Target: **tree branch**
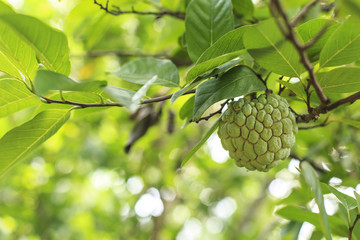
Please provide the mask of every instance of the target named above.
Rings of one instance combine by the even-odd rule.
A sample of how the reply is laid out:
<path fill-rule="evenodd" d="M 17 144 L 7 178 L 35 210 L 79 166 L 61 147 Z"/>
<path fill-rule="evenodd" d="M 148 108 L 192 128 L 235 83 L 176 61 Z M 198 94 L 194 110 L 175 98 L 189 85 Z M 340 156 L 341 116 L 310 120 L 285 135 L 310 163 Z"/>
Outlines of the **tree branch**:
<path fill-rule="evenodd" d="M 320 114 L 324 114 L 339 107 L 348 103 L 352 104 L 353 103 L 359 99 L 360 99 L 360 92 L 358 92 L 356 93 L 351 95 L 343 99 L 341 99 L 334 103 L 333 104 L 324 106 L 325 105 L 320 105 L 319 107 L 315 108 L 308 114 L 301 115 L 297 115 L 297 122 L 306 122 L 306 123 L 312 120 L 316 120 L 318 119 Z"/>
<path fill-rule="evenodd" d="M 83 103 L 65 100 L 58 100 L 50 99 L 46 97 L 40 96 L 43 102 L 50 104 L 54 103 L 67 105 L 71 105 L 76 106 L 81 108 L 98 107 L 123 107 L 123 105 L 119 103 L 115 102 L 97 103 Z M 148 104 L 156 102 L 161 102 L 169 99 L 174 95 L 172 94 L 168 94 L 170 95 L 166 95 L 158 97 L 147 99 L 141 102 L 141 104 Z M 192 94 L 196 92 L 196 89 L 191 89 L 186 92 L 182 95 Z"/>
<path fill-rule="evenodd" d="M 356 224 L 360 219 L 360 214 L 357 214 L 356 219 L 355 219 L 353 224 L 349 229 L 349 235 L 348 239 L 351 240 L 352 238 L 352 233 L 354 229 Z"/>
<path fill-rule="evenodd" d="M 117 15 L 128 14 L 147 15 L 152 15 L 156 16 L 157 19 L 162 17 L 166 15 L 170 16 L 183 20 L 185 19 L 185 13 L 181 12 L 174 12 L 170 10 L 166 9 L 162 9 L 161 11 L 157 12 L 148 12 L 136 11 L 132 6 L 132 10 L 128 11 L 124 11 L 119 8 L 118 6 L 112 5 L 113 10 L 109 9 L 109 0 L 106 1 L 106 5 L 105 6 L 97 1 L 98 0 L 94 0 L 94 4 L 98 5 L 100 8 L 100 9 L 104 10 L 108 13 L 112 15 L 119 16 Z"/>
<path fill-rule="evenodd" d="M 322 103 L 322 105 L 327 105 L 330 101 L 324 93 L 316 78 L 315 73 L 313 69 L 314 68 L 309 59 L 307 55 L 306 50 L 299 41 L 296 36 L 292 26 L 284 10 L 281 6 L 279 0 L 271 0 L 270 5 L 270 9 L 282 33 L 284 34 L 285 38 L 289 40 L 294 46 L 297 50 L 300 56 L 300 60 L 308 72 L 310 79 L 309 79 L 311 84 L 314 88 Z M 286 31 L 281 23 L 277 18 L 278 15 L 280 15 L 284 22 Z"/>

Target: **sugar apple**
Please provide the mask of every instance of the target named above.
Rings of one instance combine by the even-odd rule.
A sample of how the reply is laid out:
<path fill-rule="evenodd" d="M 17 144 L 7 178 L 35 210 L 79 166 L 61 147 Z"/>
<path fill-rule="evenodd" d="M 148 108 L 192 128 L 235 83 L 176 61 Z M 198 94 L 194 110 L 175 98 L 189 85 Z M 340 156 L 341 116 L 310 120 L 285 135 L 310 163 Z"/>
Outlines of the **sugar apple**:
<path fill-rule="evenodd" d="M 298 130 L 294 114 L 290 111 L 289 106 L 286 100 L 278 95 L 270 94 L 263 94 L 252 100 L 243 98 L 228 104 L 228 108 L 224 113 L 221 119 L 218 132 L 223 148 L 229 152 L 230 157 L 236 160 L 236 164 L 240 167 L 244 167 L 250 170 L 267 171 L 278 164 L 282 160 L 286 159 L 290 154 L 290 150 L 295 142 L 295 135 Z"/>

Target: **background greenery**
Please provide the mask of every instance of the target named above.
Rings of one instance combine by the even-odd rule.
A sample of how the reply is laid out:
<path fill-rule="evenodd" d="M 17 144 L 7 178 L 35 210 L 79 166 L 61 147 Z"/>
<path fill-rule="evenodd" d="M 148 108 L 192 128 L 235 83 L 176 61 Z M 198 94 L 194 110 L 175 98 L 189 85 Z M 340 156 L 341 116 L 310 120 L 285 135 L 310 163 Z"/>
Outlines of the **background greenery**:
<path fill-rule="evenodd" d="M 334 239 L 348 239 L 348 228 L 353 225 L 359 206 L 355 199 L 354 190 L 360 193 L 359 174 L 360 139 L 358 132 L 360 116 L 359 103 L 336 109 L 327 116 L 321 116 L 320 122 L 328 118 L 326 127 L 300 130 L 296 137 L 295 155 L 267 173 L 251 172 L 238 168 L 222 149 L 219 139 L 214 134 L 208 141 L 191 159 L 184 167 L 180 168 L 182 160 L 204 135 L 216 119 L 189 124 L 188 119 L 192 117 L 182 105 L 195 100 L 189 95 L 179 98 L 173 105 L 168 101 L 144 106 L 139 113 L 145 114 L 149 111 L 159 117 L 158 122 L 126 152 L 131 131 L 134 127 L 139 129 L 143 126 L 140 115 L 132 114 L 124 108 L 111 107 L 106 109 L 79 109 L 75 111 L 69 121 L 49 140 L 3 176 L 0 183 L 0 238 L 5 240 L 16 239 L 87 239 L 252 239 L 329 239 L 330 231 Z M 56 1 L 14 0 L 9 2 L 17 12 L 34 17 L 65 32 L 70 47 L 71 77 L 77 79 L 108 80 L 109 84 L 137 91 L 139 85 L 122 80 L 112 73 L 131 60 L 149 56 L 171 59 L 178 68 L 181 86 L 198 76 L 194 71 L 187 74 L 193 59 L 197 59 L 200 53 L 195 49 L 189 57 L 182 46 L 197 49 L 188 37 L 189 43 L 184 42 L 185 21 L 168 15 L 158 18 L 151 15 L 126 14 L 113 16 L 100 9 L 93 1 Z M 266 2 L 234 1 L 233 5 L 236 27 L 269 18 L 270 13 Z M 190 1 L 174 0 L 149 1 L 115 0 L 110 2 L 123 10 L 158 11 L 157 5 L 173 11 L 184 12 Z M 35 106 L 5 117 L 0 118 L 0 136 L 30 119 L 40 110 Z M 292 101 L 291 106 L 298 111 L 306 111 L 306 107 L 301 101 L 302 91 L 289 87 L 298 97 L 285 88 L 285 92 Z M 295 16 L 308 1 L 283 1 L 289 16 Z M 327 18 L 331 15 L 318 5 L 308 13 L 303 22 L 319 17 Z M 175 92 L 167 87 L 152 86 L 146 95 L 153 97 Z M 254 32 L 244 42 L 248 49 L 255 48 L 258 33 Z M 278 91 L 278 74 L 271 74 L 268 80 L 268 87 Z M 351 89 L 326 93 L 339 99 Z M 353 232 L 353 239 L 360 239 L 360 223 Z M 259 63 L 265 68 L 270 59 L 258 57 Z M 320 216 L 318 207 L 326 209 L 328 216 Z M 341 11 L 350 12 L 346 0 Z M 287 76 L 296 76 L 301 67 L 291 72 Z M 312 163 L 304 165 L 300 174 L 300 161 Z M 215 112 L 220 106 L 214 105 L 208 112 Z M 301 124 L 307 128 L 317 123 Z M 206 56 L 202 55 L 199 61 L 207 61 Z M 225 33 L 220 31 L 216 40 Z M 229 67 L 239 62 L 229 62 Z M 315 59 L 320 56 L 308 54 Z M 321 1 L 326 5 L 332 1 Z M 339 192 L 328 186 L 335 186 Z M 118 76 L 122 77 L 123 72 L 118 72 Z M 43 109 L 50 108 L 44 104 Z"/>

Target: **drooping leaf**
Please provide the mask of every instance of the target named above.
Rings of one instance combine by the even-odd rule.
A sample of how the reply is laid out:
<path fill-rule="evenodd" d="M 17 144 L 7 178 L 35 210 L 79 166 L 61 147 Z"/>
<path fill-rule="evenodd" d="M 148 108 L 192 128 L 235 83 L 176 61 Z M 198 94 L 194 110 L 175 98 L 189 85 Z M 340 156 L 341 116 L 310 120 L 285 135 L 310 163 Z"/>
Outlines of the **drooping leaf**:
<path fill-rule="evenodd" d="M 196 62 L 197 60 L 204 51 L 211 46 L 223 35 L 234 28 L 234 22 L 233 18 L 231 0 L 192 0 L 188 6 L 187 5 L 185 22 L 186 32 L 186 38 L 189 55 L 193 62 Z"/>
<path fill-rule="evenodd" d="M 0 18 L 0 71 L 4 72 L 22 81 L 27 80 L 27 82 L 32 80 L 38 67 L 35 52 L 16 32 L 14 32 L 10 26 Z"/>
<path fill-rule="evenodd" d="M 308 162 L 302 162 L 301 166 L 302 172 L 303 175 L 307 184 L 310 188 L 314 196 L 316 202 L 318 206 L 320 214 L 319 215 L 320 228 L 322 231 L 324 235 L 327 240 L 331 240 L 332 239 L 331 234 L 331 232 L 329 224 L 328 216 L 325 209 L 323 194 L 322 193 L 320 183 L 317 176 L 315 171 L 312 167 Z"/>
<path fill-rule="evenodd" d="M 150 127 L 157 123 L 160 117 L 162 112 L 162 111 L 161 107 L 159 111 L 155 111 L 153 105 L 149 104 L 138 109 L 136 113 L 134 113 L 136 121 L 136 122 L 131 132 L 124 149 L 126 153 L 129 153 L 131 148 L 134 144 L 137 141 L 146 134 L 146 133 Z"/>
<path fill-rule="evenodd" d="M 302 222 L 308 222 L 314 225 L 317 229 L 321 229 L 321 226 L 320 217 L 318 213 L 314 213 L 294 206 L 289 205 L 282 208 L 276 211 L 276 214 L 284 218 L 295 221 Z M 338 218 L 333 216 L 329 216 L 330 223 L 333 233 L 339 236 L 346 237 L 348 233 L 347 230 L 347 226 Z"/>
<path fill-rule="evenodd" d="M 351 18 L 350 18 L 336 29 L 325 44 L 320 54 L 319 62 L 321 68 L 325 67 L 336 66 L 350 63 L 360 58 L 360 29 L 358 26 L 358 22 Z"/>
<path fill-rule="evenodd" d="M 211 59 L 204 62 L 198 64 L 191 68 L 186 77 L 186 81 L 189 82 L 194 79 L 201 75 L 206 73 L 211 70 L 220 66 L 232 60 L 232 59 L 240 57 L 241 58 L 245 55 L 247 54 L 245 50 L 241 50 L 239 51 L 231 52 Z"/>
<path fill-rule="evenodd" d="M 29 16 L 18 14 L 8 14 L 6 15 L 0 15 L 0 22 L 9 28 L 20 38 L 25 42 L 34 50 L 39 61 L 48 69 L 52 71 L 61 73 L 67 76 L 70 72 L 69 49 L 66 36 L 61 32 L 45 24 L 36 18 Z"/>
<path fill-rule="evenodd" d="M 148 90 L 151 86 L 157 79 L 157 76 L 154 76 L 154 77 L 147 81 L 133 96 L 131 100 L 132 100 L 132 102 L 130 106 L 130 111 L 134 112 L 135 111 L 139 108 L 142 98 L 145 96 Z"/>
<path fill-rule="evenodd" d="M 119 71 L 115 72 L 116 75 L 127 81 L 138 84 L 144 84 L 154 77 L 156 74 L 157 78 L 154 84 L 161 85 L 169 87 L 179 87 L 179 75 L 176 66 L 169 60 L 161 59 L 157 59 L 149 57 L 144 58 L 139 58 L 133 61 L 127 63 L 122 66 Z"/>
<path fill-rule="evenodd" d="M 285 40 L 274 19 L 269 19 L 252 26 L 246 31 L 243 38 L 245 47 L 253 58 L 264 68 L 279 74 L 291 77 L 296 77 L 300 78 L 300 74 L 304 71 L 304 68 L 300 61 L 300 58 L 298 53 L 294 46 L 290 42 Z"/>
<path fill-rule="evenodd" d="M 214 132 L 215 132 L 219 125 L 220 119 L 221 121 L 221 115 L 217 120 L 204 136 L 194 148 L 188 153 L 187 154 L 184 158 L 181 164 L 181 167 L 183 167 L 190 159 L 202 146 L 210 137 L 213 133 Z"/>
<path fill-rule="evenodd" d="M 301 25 L 297 28 L 297 31 L 305 43 L 309 42 L 310 41 L 328 24 L 329 20 L 323 19 L 314 19 L 309 21 L 308 21 Z M 336 22 L 332 22 L 327 28 L 325 32 L 316 42 L 316 43 L 309 48 L 307 49 L 307 53 L 310 60 L 312 61 L 316 61 L 319 59 L 319 55 L 326 42 L 329 38 L 331 34 L 335 31 L 340 24 Z"/>
<path fill-rule="evenodd" d="M 35 90 L 37 94 L 42 95 L 47 94 L 51 90 L 75 91 L 79 91 L 92 92 L 98 90 L 103 87 L 107 85 L 107 81 L 87 81 L 77 82 L 62 74 L 46 70 L 39 70 L 36 74 L 34 81 Z"/>
<path fill-rule="evenodd" d="M 34 106 L 41 103 L 38 97 L 29 91 L 24 84 L 18 80 L 14 78 L 2 78 L 0 81 L 0 117 L 3 117 L 21 110 L 30 107 Z"/>
<path fill-rule="evenodd" d="M 346 93 L 355 92 L 360 90 L 360 81 L 359 77 L 360 73 L 360 68 L 356 67 L 341 67 L 332 70 L 321 75 L 319 82 L 326 94 L 327 93 Z"/>
<path fill-rule="evenodd" d="M 22 159 L 30 152 L 35 149 L 58 131 L 59 128 L 68 120 L 70 116 L 70 112 L 68 109 L 64 110 L 57 109 L 55 110 L 49 110 L 41 112 L 37 115 L 31 120 L 11 130 L 4 135 L 0 140 L 0 175 L 2 175 Z"/>
<path fill-rule="evenodd" d="M 264 84 L 251 69 L 245 66 L 239 66 L 234 68 L 233 68 L 220 77 L 218 78 L 213 78 L 199 85 L 196 92 L 194 109 L 193 120 L 198 120 L 207 109 L 213 104 L 221 100 L 240 96 L 255 92 L 262 91 L 266 89 Z"/>

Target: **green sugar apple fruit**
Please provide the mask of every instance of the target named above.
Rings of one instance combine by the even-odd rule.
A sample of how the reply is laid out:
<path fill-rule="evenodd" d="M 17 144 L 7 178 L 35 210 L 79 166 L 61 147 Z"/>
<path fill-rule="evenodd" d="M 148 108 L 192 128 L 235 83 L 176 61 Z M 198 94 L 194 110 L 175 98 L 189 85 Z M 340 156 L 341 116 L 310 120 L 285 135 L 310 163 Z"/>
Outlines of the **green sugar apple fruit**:
<path fill-rule="evenodd" d="M 269 95 L 262 94 L 258 98 L 251 100 L 243 98 L 237 101 L 232 102 L 228 104 L 228 108 L 224 113 L 220 122 L 218 132 L 223 148 L 229 152 L 230 157 L 236 160 L 236 164 L 240 167 L 244 167 L 251 170 L 267 171 L 278 164 L 282 160 L 286 159 L 290 154 L 290 150 L 295 142 L 295 135 L 298 130 L 294 114 L 290 111 L 289 106 L 286 100 L 278 95 L 270 94 Z"/>

